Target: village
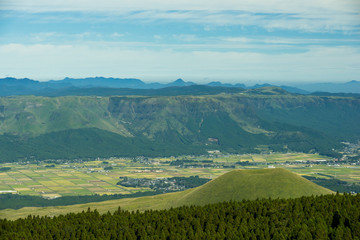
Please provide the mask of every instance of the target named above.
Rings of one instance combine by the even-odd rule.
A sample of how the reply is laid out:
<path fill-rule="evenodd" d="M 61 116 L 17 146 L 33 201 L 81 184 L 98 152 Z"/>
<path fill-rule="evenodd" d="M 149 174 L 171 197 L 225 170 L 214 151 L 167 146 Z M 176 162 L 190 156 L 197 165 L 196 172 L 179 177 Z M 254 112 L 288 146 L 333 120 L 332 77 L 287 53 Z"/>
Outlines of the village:
<path fill-rule="evenodd" d="M 195 187 L 200 186 L 211 180 L 206 178 L 199 178 L 199 176 L 191 176 L 189 177 L 183 177 L 161 178 L 152 179 L 148 178 L 142 178 L 120 177 L 121 180 L 116 184 L 126 187 L 132 187 L 136 188 L 140 187 L 145 188 L 149 188 L 155 191 L 162 192 L 167 192 L 180 191 Z"/>

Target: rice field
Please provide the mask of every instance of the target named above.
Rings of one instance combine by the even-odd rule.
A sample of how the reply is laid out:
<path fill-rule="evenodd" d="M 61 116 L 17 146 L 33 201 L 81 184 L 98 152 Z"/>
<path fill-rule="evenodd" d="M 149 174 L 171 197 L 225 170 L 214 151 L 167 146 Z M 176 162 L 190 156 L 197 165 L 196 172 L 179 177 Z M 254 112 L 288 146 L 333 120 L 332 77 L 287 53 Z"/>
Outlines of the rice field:
<path fill-rule="evenodd" d="M 319 176 L 318 173 L 326 174 L 348 182 L 356 183 L 360 183 L 360 170 L 359 166 L 336 165 L 332 166 L 328 166 L 324 164 L 318 165 L 308 165 L 305 161 L 328 160 L 326 157 L 314 154 L 291 153 L 289 154 L 269 154 L 235 155 L 203 156 L 193 157 L 187 156 L 175 158 L 157 158 L 134 162 L 130 159 L 120 159 L 114 158 L 103 160 L 84 162 L 67 162 L 49 167 L 49 163 L 29 164 L 24 165 L 15 163 L 0 164 L 0 167 L 10 167 L 12 170 L 5 172 L 0 172 L 0 193 L 5 193 L 10 192 L 25 195 L 36 195 L 51 198 L 63 196 L 101 194 L 125 194 L 150 190 L 146 188 L 129 188 L 117 185 L 119 177 L 152 178 L 174 177 L 177 176 L 185 177 L 198 175 L 199 177 L 210 178 L 212 179 L 225 173 L 232 170 L 231 168 L 216 167 L 210 168 L 195 167 L 193 168 L 180 168 L 176 166 L 172 166 L 168 163 L 177 159 L 189 159 L 197 161 L 212 160 L 215 164 L 234 165 L 238 168 L 266 168 L 270 163 L 277 167 L 283 167 L 302 175 L 308 175 Z M 238 162 L 250 162 L 257 163 L 257 165 L 244 167 L 234 164 Z M 112 170 L 103 170 L 107 167 L 112 167 Z"/>

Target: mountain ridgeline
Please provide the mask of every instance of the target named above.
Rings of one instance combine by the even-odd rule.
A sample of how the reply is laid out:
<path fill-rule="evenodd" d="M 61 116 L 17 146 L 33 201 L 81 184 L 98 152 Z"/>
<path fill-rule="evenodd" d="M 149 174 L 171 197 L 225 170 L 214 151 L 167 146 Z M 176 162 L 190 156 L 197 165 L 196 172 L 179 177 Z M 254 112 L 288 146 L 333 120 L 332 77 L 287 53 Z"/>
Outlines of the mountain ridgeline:
<path fill-rule="evenodd" d="M 27 96 L 5 97 L 0 98 L 0 162 L 37 159 L 66 159 L 120 156 L 161 156 L 185 154 L 201 154 L 213 149 L 231 153 L 241 153 L 265 151 L 287 151 L 316 152 L 332 156 L 337 156 L 333 149 L 341 149 L 341 141 L 357 141 L 360 134 L 360 99 L 356 97 L 294 95 L 274 86 L 239 92 L 195 96 L 191 95 L 171 96 L 115 96 L 111 97 L 89 96 L 43 97 Z"/>
<path fill-rule="evenodd" d="M 202 85 L 198 85 L 193 82 L 187 82 L 181 79 L 167 83 L 157 83 L 159 82 L 145 83 L 139 79 L 129 78 L 116 78 L 94 77 L 76 79 L 72 78 L 66 78 L 62 80 L 39 81 L 26 78 L 22 79 L 8 77 L 0 79 L 0 96 L 30 95 L 43 96 L 79 96 L 100 95 L 105 96 L 130 94 L 131 95 L 168 95 L 169 89 L 172 95 L 178 91 L 177 87 L 199 87 L 211 92 L 216 91 L 222 88 L 222 91 L 240 91 L 243 89 L 255 89 L 263 87 L 276 86 L 280 87 L 291 93 L 308 94 L 316 92 L 339 93 L 349 93 L 359 95 L 360 91 L 360 81 L 353 80 L 353 81 L 341 83 L 309 83 L 285 85 L 274 85 L 266 83 L 249 86 L 239 83 L 234 84 L 224 83 L 218 81 L 212 82 Z M 188 90 L 193 88 L 184 88 Z"/>

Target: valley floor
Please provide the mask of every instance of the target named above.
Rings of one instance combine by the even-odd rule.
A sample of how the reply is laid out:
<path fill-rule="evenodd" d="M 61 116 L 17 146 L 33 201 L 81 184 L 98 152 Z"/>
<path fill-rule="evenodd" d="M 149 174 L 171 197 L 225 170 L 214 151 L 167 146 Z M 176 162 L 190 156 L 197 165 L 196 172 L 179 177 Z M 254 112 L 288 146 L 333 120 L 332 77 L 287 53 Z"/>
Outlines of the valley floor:
<path fill-rule="evenodd" d="M 166 158 L 121 158 L 99 159 L 95 161 L 57 161 L 49 162 L 0 164 L 5 171 L 0 173 L 0 193 L 14 193 L 24 195 L 42 196 L 49 199 L 64 196 L 102 194 L 126 194 L 151 190 L 150 188 L 138 187 L 125 187 L 117 184 L 119 177 L 146 178 L 160 178 L 196 176 L 213 179 L 234 169 L 251 169 L 279 167 L 288 169 L 303 176 L 315 177 L 321 179 L 337 179 L 360 187 L 360 166 L 355 163 L 335 162 L 330 158 L 314 154 L 290 153 L 288 154 L 219 155 L 205 156 L 185 156 Z"/>

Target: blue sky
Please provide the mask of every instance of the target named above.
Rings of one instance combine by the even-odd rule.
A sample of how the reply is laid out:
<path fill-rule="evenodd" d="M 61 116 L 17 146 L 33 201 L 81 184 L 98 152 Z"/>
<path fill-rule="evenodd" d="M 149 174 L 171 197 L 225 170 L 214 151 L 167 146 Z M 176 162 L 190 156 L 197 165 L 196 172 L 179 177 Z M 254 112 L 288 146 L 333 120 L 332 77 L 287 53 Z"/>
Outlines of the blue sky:
<path fill-rule="evenodd" d="M 105 1 L 89 0 L 2 0 L 0 4 L 0 77 L 26 77 L 39 80 L 61 79 L 67 77 L 91 77 L 98 76 L 128 78 L 139 78 L 147 82 L 169 82 L 178 78 L 199 83 L 215 81 L 252 84 L 258 83 L 341 82 L 360 79 L 360 0 L 267 0 L 224 0 L 220 1 L 208 0 L 109 0 Z"/>

